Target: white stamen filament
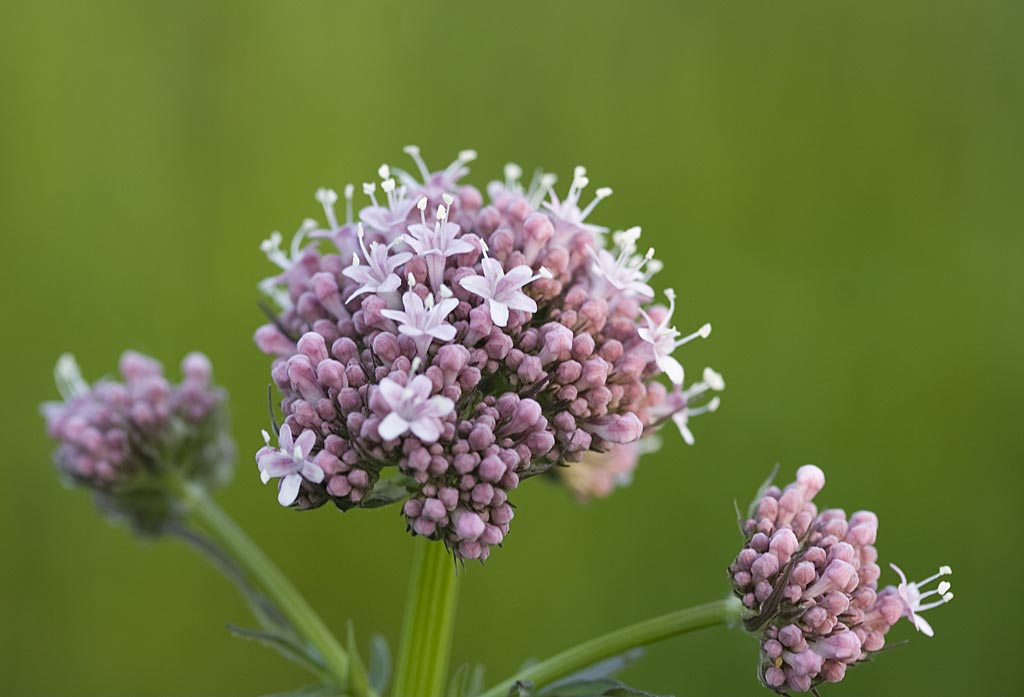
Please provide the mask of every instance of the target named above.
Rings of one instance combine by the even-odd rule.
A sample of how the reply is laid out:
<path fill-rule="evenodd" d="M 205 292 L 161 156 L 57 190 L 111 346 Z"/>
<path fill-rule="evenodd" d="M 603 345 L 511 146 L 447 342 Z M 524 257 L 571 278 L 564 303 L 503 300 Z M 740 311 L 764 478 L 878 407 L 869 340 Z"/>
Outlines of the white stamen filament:
<path fill-rule="evenodd" d="M 420 171 L 424 184 L 429 180 L 430 173 L 420 153 L 420 150 L 417 146 L 411 145 L 406 147 L 402 150 L 412 158 Z"/>
<path fill-rule="evenodd" d="M 326 188 L 319 188 L 316 192 L 315 197 L 317 201 L 321 203 L 325 214 L 326 220 L 332 232 L 339 228 L 334 209 L 334 205 L 337 200 L 337 194 L 334 190 Z"/>
<path fill-rule="evenodd" d="M 353 207 L 354 185 L 350 183 L 345 186 L 344 194 L 346 201 L 346 224 L 351 224 L 353 221 Z"/>

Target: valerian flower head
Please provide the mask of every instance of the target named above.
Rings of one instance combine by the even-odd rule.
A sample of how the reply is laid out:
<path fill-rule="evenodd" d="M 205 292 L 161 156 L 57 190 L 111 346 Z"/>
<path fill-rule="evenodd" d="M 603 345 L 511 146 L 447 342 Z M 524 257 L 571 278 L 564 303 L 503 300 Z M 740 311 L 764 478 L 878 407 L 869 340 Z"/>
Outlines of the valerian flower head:
<path fill-rule="evenodd" d="M 939 573 L 918 584 L 908 584 L 899 569 L 900 586 L 877 589 L 880 573 L 875 546 L 878 518 L 867 510 L 848 515 L 841 509 L 818 510 L 812 500 L 826 484 L 823 472 L 812 464 L 799 468 L 795 482 L 782 489 L 771 486 L 752 504 L 748 519 L 740 525 L 747 541 L 729 569 L 733 589 L 747 611 L 745 627 L 760 636 L 761 655 L 758 674 L 763 684 L 781 694 L 810 691 L 821 683 L 842 681 L 848 668 L 868 659 L 884 647 L 886 634 L 901 617 L 908 617 L 920 631 L 931 637 L 931 628 L 916 614 L 949 601 L 949 584 L 943 580 L 936 589 L 921 594 L 920 588 L 951 572 L 949 567 L 941 567 Z M 936 595 L 941 599 L 923 605 L 920 601 Z"/>
<path fill-rule="evenodd" d="M 235 447 L 229 435 L 225 392 L 213 384 L 210 361 L 200 353 L 188 354 L 182 361 L 183 382 L 173 385 L 164 376 L 161 364 L 149 357 L 129 350 L 121 355 L 119 366 L 123 381 L 104 378 L 91 385 L 85 381 L 75 360 L 69 353 L 60 357 L 55 368 L 55 379 L 63 401 L 47 403 L 42 407 L 49 435 L 59 443 L 53 459 L 67 482 L 94 490 L 100 508 L 113 517 L 126 519 L 141 532 L 156 533 L 179 514 L 177 487 L 184 482 L 213 488 L 229 480 Z"/>
<path fill-rule="evenodd" d="M 652 447 L 654 431 L 674 420 L 690 442 L 688 419 L 719 404 L 708 396 L 725 386 L 715 372 L 685 389 L 675 351 L 684 341 L 671 326 L 675 295 L 666 307 L 655 305 L 651 279 L 660 266 L 650 253 L 638 255 L 639 227 L 610 235 L 589 220 L 598 202 L 612 193 L 604 187 L 587 204 L 580 200 L 588 184 L 585 170 L 578 168 L 564 200 L 554 195 L 555 176 L 538 171 L 525 186 L 518 165 L 505 166 L 505 179 L 488 185 L 488 205 L 478 190 L 461 182 L 476 154 L 466 150 L 442 171 L 431 172 L 416 147 L 407 148 L 414 168 L 380 167 L 380 183 L 363 187 L 372 204 L 353 214 L 352 188 L 346 189 L 346 223 L 338 224 L 333 207 L 338 195 L 318 194 L 328 218 L 326 231 L 314 224 L 289 254 L 277 254 L 282 242 L 267 246 L 283 272 L 263 284 L 264 291 L 279 297 L 280 313 L 255 333 L 256 345 L 275 357 L 270 376 L 282 394 L 283 424 L 277 448 L 268 443 L 258 456 L 262 476 L 281 477 L 280 503 L 303 510 L 329 502 L 344 510 L 401 500 L 409 531 L 444 542 L 460 559 L 484 559 L 509 531 L 514 509 L 508 498 L 523 479 L 551 472 L 578 472 L 563 479 L 580 498 L 602 495 L 628 480 L 638 454 Z M 333 249 L 309 248 L 304 241 L 330 238 Z"/>

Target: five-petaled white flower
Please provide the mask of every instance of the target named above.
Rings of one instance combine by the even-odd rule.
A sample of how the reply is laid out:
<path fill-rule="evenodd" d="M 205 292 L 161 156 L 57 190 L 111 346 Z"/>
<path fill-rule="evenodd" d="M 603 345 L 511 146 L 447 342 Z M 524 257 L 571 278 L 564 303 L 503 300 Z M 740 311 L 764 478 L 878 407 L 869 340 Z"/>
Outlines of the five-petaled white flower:
<path fill-rule="evenodd" d="M 294 440 L 289 426 L 283 424 L 278 435 L 278 448 L 273 448 L 270 444 L 270 434 L 263 430 L 263 435 L 266 445 L 257 454 L 257 461 L 263 483 L 267 483 L 271 478 L 280 478 L 278 501 L 283 506 L 290 506 L 297 498 L 303 478 L 315 484 L 322 482 L 325 476 L 323 470 L 308 458 L 316 442 L 316 433 L 310 430 L 305 430 Z"/>
<path fill-rule="evenodd" d="M 362 285 L 346 299 L 346 303 L 363 293 L 390 293 L 396 291 L 401 284 L 401 279 L 394 273 L 396 269 L 411 259 L 413 255 L 407 251 L 390 255 L 391 248 L 404 240 L 400 237 L 389 245 L 371 242 L 368 248 L 365 242 L 365 233 L 361 223 L 358 227 L 358 240 L 367 263 L 365 267 L 360 264 L 358 256 L 353 253 L 353 264 L 342 271 L 344 275 Z"/>
<path fill-rule="evenodd" d="M 409 237 L 405 241 L 416 254 L 424 257 L 430 282 L 433 289 L 437 291 L 443 282 L 446 258 L 454 255 L 475 252 L 475 247 L 467 241 L 458 238 L 460 225 L 448 221 L 450 208 L 455 200 L 448 194 L 443 194 L 444 205 L 438 205 L 435 222 L 432 228 L 427 225 L 425 217 L 427 199 L 423 196 L 417 203 L 421 218 L 421 223 L 408 226 Z"/>
<path fill-rule="evenodd" d="M 428 294 L 425 301 L 411 289 L 404 293 L 402 299 L 404 311 L 387 309 L 380 311 L 383 316 L 399 323 L 399 332 L 413 338 L 417 346 L 418 352 L 421 356 L 425 355 L 434 338 L 444 342 L 450 341 L 456 337 L 456 328 L 444 320 L 459 304 L 458 300 L 450 296 L 451 291 L 442 286 L 442 299 L 436 303 L 432 294 Z M 410 288 L 414 284 L 410 281 Z"/>
<path fill-rule="evenodd" d="M 396 181 L 391 175 L 390 167 L 385 164 L 378 169 L 378 173 L 382 180 L 380 186 L 386 197 L 386 201 L 384 205 L 379 204 L 375 192 L 377 186 L 373 183 L 364 183 L 363 191 L 371 200 L 371 205 L 361 210 L 359 214 L 360 219 L 371 229 L 382 234 L 386 240 L 390 240 L 403 232 L 408 215 L 415 203 L 415 199 L 406 195 L 405 187 L 397 186 Z"/>
<path fill-rule="evenodd" d="M 897 593 L 904 603 L 906 608 L 904 613 L 914 625 L 917 630 L 927 636 L 932 637 L 934 632 L 931 626 L 920 614 L 925 611 L 942 605 L 952 600 L 954 596 L 950 591 L 952 585 L 947 581 L 942 581 L 938 583 L 937 587 L 922 593 L 921 588 L 942 577 L 952 573 L 951 567 L 945 565 L 940 567 L 937 573 L 917 583 L 907 581 L 906 577 L 902 570 L 894 564 L 890 564 L 891 568 L 900 576 L 900 582 L 897 587 Z M 939 595 L 939 599 L 929 603 L 922 604 L 922 600 Z"/>
<path fill-rule="evenodd" d="M 408 385 L 404 386 L 390 378 L 384 378 L 379 385 L 379 393 L 390 410 L 378 426 L 378 433 L 383 440 L 388 441 L 399 437 L 410 431 L 425 444 L 437 442 L 443 430 L 442 419 L 454 410 L 454 401 L 441 395 L 430 396 L 433 387 L 430 379 L 423 375 L 417 375 L 410 380 Z"/>
<path fill-rule="evenodd" d="M 648 325 L 637 330 L 641 339 L 652 345 L 656 363 L 675 385 L 681 385 L 684 380 L 684 370 L 681 364 L 671 355 L 675 349 L 696 338 L 707 338 L 711 332 L 711 325 L 707 323 L 703 325 L 695 332 L 687 336 L 680 338 L 680 334 L 674 326 L 669 327 L 675 307 L 675 294 L 672 289 L 668 289 L 664 292 L 670 303 L 668 310 L 661 322 L 656 322 L 642 309 L 640 310 Z"/>
<path fill-rule="evenodd" d="M 487 246 L 483 245 L 484 256 L 481 262 L 483 276 L 475 275 L 465 277 L 460 280 L 460 285 L 466 290 L 488 301 L 492 322 L 499 327 L 506 327 L 508 323 L 509 311 L 516 310 L 535 313 L 538 308 L 535 300 L 520 290 L 529 283 L 540 278 L 551 278 L 551 274 L 547 269 L 542 267 L 539 274 L 535 274 L 530 266 L 520 265 L 506 272 L 500 262 L 487 256 Z"/>
<path fill-rule="evenodd" d="M 586 207 L 581 209 L 579 203 L 583 191 L 589 184 L 585 167 L 577 166 L 574 170 L 574 174 L 569 191 L 564 200 L 559 200 L 553 189 L 549 189 L 550 193 L 550 201 L 546 201 L 542 204 L 557 218 L 572 225 L 588 231 L 597 236 L 608 231 L 606 227 L 589 224 L 585 222 L 599 202 L 613 193 L 612 189 L 608 187 L 603 187 L 596 190 L 595 197 Z"/>
<path fill-rule="evenodd" d="M 643 256 L 635 254 L 641 230 L 638 226 L 614 234 L 614 240 L 619 248 L 619 255 L 613 255 L 609 250 L 589 248 L 595 262 L 591 268 L 597 276 L 603 277 L 620 295 L 625 297 L 636 296 L 649 300 L 654 297 L 654 292 L 647 281 L 660 267 L 660 263 L 653 258 L 654 251 L 653 247 Z"/>

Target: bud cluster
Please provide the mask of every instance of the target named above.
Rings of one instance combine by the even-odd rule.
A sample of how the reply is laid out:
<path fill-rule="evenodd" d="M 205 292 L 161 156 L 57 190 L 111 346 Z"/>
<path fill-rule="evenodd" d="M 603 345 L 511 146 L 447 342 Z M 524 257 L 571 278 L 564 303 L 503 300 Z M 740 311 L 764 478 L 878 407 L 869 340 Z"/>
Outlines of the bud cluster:
<path fill-rule="evenodd" d="M 159 362 L 143 354 L 127 351 L 122 355 L 118 366 L 124 381 L 102 379 L 91 385 L 85 382 L 73 357 L 65 354 L 59 360 L 54 374 L 64 401 L 42 405 L 49 435 L 60 443 L 54 455 L 59 470 L 71 483 L 95 490 L 102 506 L 112 513 L 125 516 L 140 527 L 155 529 L 170 515 L 174 497 L 167 490 L 167 475 L 211 487 L 224 483 L 229 476 L 235 448 L 227 428 L 226 393 L 212 383 L 212 370 L 209 360 L 201 353 L 190 353 L 182 361 L 183 382 L 175 385 L 168 381 Z"/>
<path fill-rule="evenodd" d="M 795 482 L 782 489 L 770 486 L 752 508 L 751 515 L 741 526 L 747 542 L 729 568 L 733 589 L 748 612 L 744 625 L 760 636 L 761 655 L 758 673 L 764 685 L 779 692 L 812 690 L 818 683 L 842 681 L 847 668 L 883 649 L 887 632 L 903 615 L 911 618 L 919 629 L 924 620 L 914 614 L 952 599 L 946 581 L 928 595 L 942 595 L 940 602 L 922 607 L 917 588 L 949 572 L 948 566 L 940 569 L 940 574 L 919 584 L 908 584 L 877 590 L 880 573 L 875 546 L 879 520 L 872 512 L 861 511 L 849 516 L 841 509 L 818 510 L 812 500 L 825 484 L 824 472 L 811 464 L 799 468 Z"/>

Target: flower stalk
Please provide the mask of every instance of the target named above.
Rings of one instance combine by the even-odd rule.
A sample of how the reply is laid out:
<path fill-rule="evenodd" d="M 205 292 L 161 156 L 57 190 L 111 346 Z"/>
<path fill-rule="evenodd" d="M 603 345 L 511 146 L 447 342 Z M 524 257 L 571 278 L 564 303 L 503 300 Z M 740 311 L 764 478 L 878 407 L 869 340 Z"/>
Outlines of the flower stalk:
<path fill-rule="evenodd" d="M 277 607 L 291 624 L 295 631 L 319 653 L 332 679 L 342 688 L 347 684 L 349 669 L 349 658 L 342 646 L 290 581 L 243 530 L 213 501 L 202 487 L 182 482 L 180 489 L 194 520 L 218 543 L 251 578 Z"/>
<path fill-rule="evenodd" d="M 417 541 L 407 598 L 394 685 L 391 694 L 398 696 L 437 697 L 443 694 L 448 669 L 457 600 L 458 581 L 455 563 L 449 551 L 442 545 L 428 541 Z"/>
<path fill-rule="evenodd" d="M 627 626 L 573 647 L 529 667 L 486 691 L 479 697 L 506 697 L 517 681 L 532 684 L 534 688 L 540 688 L 603 660 L 619 655 L 631 649 L 702 629 L 729 624 L 741 618 L 742 606 L 738 599 L 731 597 L 724 599 L 669 613 Z"/>

